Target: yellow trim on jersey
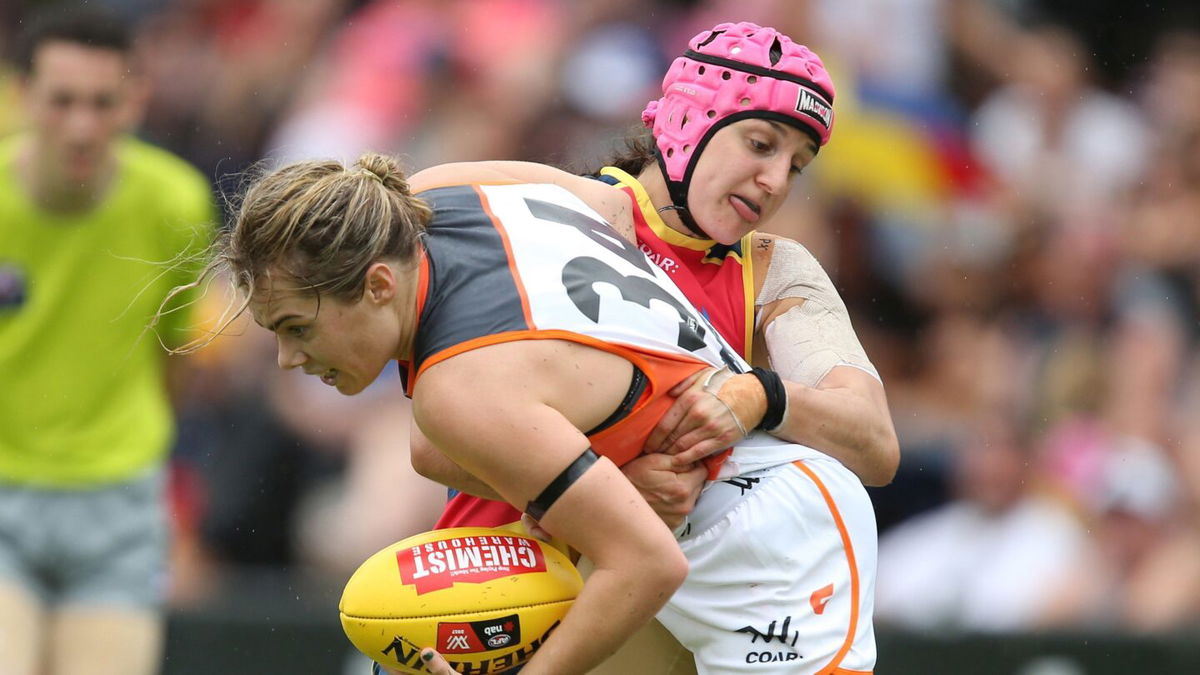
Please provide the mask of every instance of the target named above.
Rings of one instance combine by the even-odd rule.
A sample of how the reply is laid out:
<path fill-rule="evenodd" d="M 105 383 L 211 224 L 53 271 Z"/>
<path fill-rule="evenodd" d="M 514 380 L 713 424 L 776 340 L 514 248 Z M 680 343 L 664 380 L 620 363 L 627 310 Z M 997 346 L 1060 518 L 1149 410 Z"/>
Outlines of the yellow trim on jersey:
<path fill-rule="evenodd" d="M 666 225 L 658 213 L 656 208 L 641 183 L 633 176 L 615 167 L 604 167 L 601 171 L 601 175 L 607 175 L 616 178 L 622 186 L 626 186 L 633 190 L 640 209 L 648 225 L 656 236 L 669 244 L 699 251 L 706 251 L 715 245 L 717 241 L 710 239 L 702 239 L 679 232 Z"/>
<path fill-rule="evenodd" d="M 699 251 L 707 251 L 717 244 L 713 239 L 701 239 L 681 233 L 667 226 L 658 214 L 644 187 L 636 178 L 618 168 L 609 166 L 601 169 L 600 174 L 613 177 L 622 185 L 632 190 L 647 224 L 658 237 L 669 244 Z M 745 352 L 743 356 L 747 362 L 752 362 L 752 357 L 755 309 L 755 295 L 752 247 L 755 231 L 750 231 L 741 240 L 741 255 L 731 252 L 728 257 L 734 258 L 742 266 L 745 315 Z M 702 262 L 724 262 L 724 259 L 705 257 Z"/>
<path fill-rule="evenodd" d="M 755 280 L 753 262 L 754 257 L 750 248 L 753 244 L 755 232 L 752 231 L 742 238 L 741 243 L 742 254 L 741 259 L 743 274 L 743 289 L 745 300 L 744 306 L 745 310 L 745 342 L 744 357 L 747 363 L 753 364 L 753 337 L 755 325 Z"/>

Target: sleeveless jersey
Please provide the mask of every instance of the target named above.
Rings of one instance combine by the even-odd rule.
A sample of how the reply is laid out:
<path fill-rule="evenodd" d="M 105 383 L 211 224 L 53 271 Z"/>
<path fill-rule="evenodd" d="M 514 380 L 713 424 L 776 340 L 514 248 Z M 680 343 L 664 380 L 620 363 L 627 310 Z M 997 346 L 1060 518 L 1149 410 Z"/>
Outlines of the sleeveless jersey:
<path fill-rule="evenodd" d="M 699 369 L 727 364 L 740 371 L 747 367 L 664 274 L 572 193 L 551 184 L 442 187 L 422 193 L 435 212 L 426 236 L 418 292 L 419 309 L 412 364 L 401 364 L 408 391 L 429 366 L 468 350 L 501 342 L 535 339 L 565 339 L 618 354 L 637 366 L 647 377 L 646 391 L 626 419 L 592 437 L 593 447 L 620 465 L 639 454 L 646 437 L 671 402 L 662 394 Z"/>
<path fill-rule="evenodd" d="M 648 354 L 656 359 L 701 358 L 704 367 L 728 364 L 738 373 L 749 368 L 674 283 L 686 269 L 673 277 L 623 239 L 579 199 L 566 190 L 551 186 L 509 185 L 440 188 L 422 193 L 434 209 L 422 279 L 428 286 L 423 294 L 413 363 L 406 368 L 417 375 L 432 363 L 467 349 L 504 340 L 566 338 L 623 354 L 651 378 L 644 399 L 654 401 L 599 436 L 622 436 L 622 450 L 608 456 L 620 465 L 637 455 L 650 432 L 673 401 L 661 395 L 671 387 L 647 363 Z M 508 504 L 456 492 L 435 527 L 497 526 L 519 520 L 520 512 Z M 726 325 L 752 325 L 745 315 L 753 312 L 751 269 L 730 251 L 728 264 L 718 267 L 739 276 L 705 275 L 708 284 L 727 283 L 739 291 L 726 294 L 710 317 L 742 316 Z M 688 286 L 696 298 L 705 299 L 705 289 L 696 276 L 687 276 Z M 717 455 L 710 466 L 712 477 L 728 452 Z M 593 447 L 605 454 L 604 439 L 592 436 Z M 757 442 L 774 444 L 770 437 Z"/>
<path fill-rule="evenodd" d="M 632 200 L 636 236 L 640 250 L 654 263 L 664 271 L 736 351 L 746 359 L 751 361 L 752 334 L 754 323 L 754 276 L 750 252 L 754 233 L 749 233 L 736 243 L 727 246 L 711 240 L 699 239 L 674 231 L 663 222 L 644 188 L 636 178 L 615 167 L 605 167 L 598 178 L 623 190 Z"/>

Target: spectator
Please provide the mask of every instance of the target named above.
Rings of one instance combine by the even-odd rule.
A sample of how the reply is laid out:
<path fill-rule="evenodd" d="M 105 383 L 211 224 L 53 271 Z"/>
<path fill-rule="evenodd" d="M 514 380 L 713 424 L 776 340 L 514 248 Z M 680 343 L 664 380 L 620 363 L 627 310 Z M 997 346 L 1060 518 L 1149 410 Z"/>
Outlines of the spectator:
<path fill-rule="evenodd" d="M 172 374 L 159 342 L 173 344 L 185 338 L 187 313 L 175 307 L 158 329 L 158 339 L 146 329 L 168 290 L 188 274 L 182 262 L 204 245 L 212 213 L 210 188 L 201 175 L 175 157 L 124 135 L 137 121 L 146 92 L 130 53 L 130 32 L 119 21 L 99 12 L 77 8 L 46 15 L 31 25 L 18 65 L 31 128 L 0 143 L 0 367 L 7 380 L 0 392 L 0 671 L 14 675 L 147 675 L 157 672 L 164 630 L 159 607 L 165 589 L 167 536 L 163 466 L 174 427 L 166 382 Z"/>
<path fill-rule="evenodd" d="M 975 427 L 975 435 L 959 450 L 954 467 L 955 501 L 900 524 L 881 537 L 876 609 L 879 622 L 925 630 L 955 629 L 989 631 L 1013 631 L 1032 628 L 1041 615 L 1046 595 L 1072 573 L 1072 565 L 1088 542 L 1083 528 L 1066 506 L 1037 492 L 1031 440 L 1013 420 L 991 415 Z"/>

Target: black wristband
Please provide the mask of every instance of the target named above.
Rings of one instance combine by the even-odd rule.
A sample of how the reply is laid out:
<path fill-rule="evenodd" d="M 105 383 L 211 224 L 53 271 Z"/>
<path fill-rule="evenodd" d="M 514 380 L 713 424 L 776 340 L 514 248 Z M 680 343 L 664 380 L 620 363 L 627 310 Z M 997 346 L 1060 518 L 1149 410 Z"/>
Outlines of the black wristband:
<path fill-rule="evenodd" d="M 782 424 L 787 405 L 787 394 L 782 379 L 772 370 L 756 367 L 749 371 L 760 381 L 765 393 L 767 405 L 766 411 L 761 421 L 755 428 L 768 431 L 775 429 Z"/>
<path fill-rule="evenodd" d="M 525 512 L 535 520 L 540 520 L 548 510 L 574 482 L 580 478 L 598 459 L 597 455 L 589 446 L 583 453 L 570 464 L 555 478 L 547 486 L 536 498 L 528 503 Z"/>

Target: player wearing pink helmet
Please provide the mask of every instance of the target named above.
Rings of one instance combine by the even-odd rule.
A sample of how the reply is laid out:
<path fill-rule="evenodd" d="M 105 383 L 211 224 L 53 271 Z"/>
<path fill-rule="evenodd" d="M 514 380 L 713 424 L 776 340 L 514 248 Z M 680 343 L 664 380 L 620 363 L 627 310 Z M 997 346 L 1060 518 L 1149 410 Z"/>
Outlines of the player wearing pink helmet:
<path fill-rule="evenodd" d="M 642 120 L 654 133 L 631 144 L 631 152 L 600 172 L 600 178 L 626 194 L 625 208 L 606 213 L 599 183 L 536 165 L 501 162 L 449 166 L 418 177 L 432 182 L 520 180 L 557 183 L 567 187 L 635 236 L 642 251 L 665 272 L 743 357 L 760 367 L 707 386 L 693 380 L 650 438 L 646 455 L 622 468 L 669 523 L 679 525 L 692 504 L 704 473 L 690 461 L 732 444 L 755 427 L 834 456 L 868 484 L 887 484 L 895 473 L 899 452 L 882 385 L 853 332 L 844 304 L 815 258 L 797 242 L 752 231 L 779 209 L 795 176 L 831 137 L 833 86 L 818 56 L 772 29 L 743 23 L 720 25 L 693 38 L 687 53 L 675 60 L 663 83 L 664 97 L 649 104 Z M 439 526 L 499 525 L 520 515 L 503 504 L 461 493 L 452 500 Z M 422 472 L 445 483 L 484 495 L 489 493 L 441 462 L 427 459 L 419 442 L 413 461 Z M 634 651 L 635 659 L 618 658 L 605 672 L 630 672 L 656 668 L 674 658 Z M 716 502 L 724 491 L 753 489 L 719 481 L 711 483 L 703 501 Z M 845 665 L 873 662 L 873 651 L 855 648 Z M 757 672 L 770 672 L 760 655 L 747 650 L 743 659 L 755 659 Z M 798 617 L 781 630 L 807 635 Z M 779 662 L 783 672 L 797 672 L 795 663 Z M 451 171 L 457 178 L 439 176 L 438 171 Z"/>

